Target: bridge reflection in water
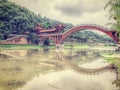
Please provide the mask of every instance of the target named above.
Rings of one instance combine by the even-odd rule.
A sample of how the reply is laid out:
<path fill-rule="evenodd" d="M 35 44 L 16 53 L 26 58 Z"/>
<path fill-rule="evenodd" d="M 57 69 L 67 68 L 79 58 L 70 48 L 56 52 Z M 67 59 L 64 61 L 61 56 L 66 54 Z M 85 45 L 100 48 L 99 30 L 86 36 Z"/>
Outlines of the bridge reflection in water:
<path fill-rule="evenodd" d="M 116 69 L 114 69 L 113 65 L 104 61 L 102 56 L 100 55 L 101 51 L 85 50 L 66 50 L 62 51 L 45 49 L 44 50 L 40 49 L 42 50 L 1 50 L 0 53 L 0 73 L 1 71 L 0 79 L 0 90 L 52 90 L 56 89 L 65 90 L 114 90 L 118 87 L 115 87 L 116 82 L 118 82 L 118 74 Z M 114 83 L 113 85 L 111 84 Z"/>

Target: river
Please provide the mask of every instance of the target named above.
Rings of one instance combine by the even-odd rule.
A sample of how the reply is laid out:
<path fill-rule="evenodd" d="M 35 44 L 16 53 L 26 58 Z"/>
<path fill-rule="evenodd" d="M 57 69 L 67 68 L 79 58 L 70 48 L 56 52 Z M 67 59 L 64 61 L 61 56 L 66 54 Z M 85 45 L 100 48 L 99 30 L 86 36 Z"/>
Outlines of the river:
<path fill-rule="evenodd" d="M 32 50 L 0 50 L 0 90 L 119 90 L 119 87 L 116 87 L 116 83 L 115 83 L 118 78 L 118 74 L 116 70 L 110 67 L 111 64 L 104 60 L 104 57 L 100 54 L 103 53 L 109 53 L 107 52 L 115 53 L 115 51 L 113 50 L 105 50 L 85 49 L 59 49 L 61 50 L 55 49 L 34 49 Z"/>

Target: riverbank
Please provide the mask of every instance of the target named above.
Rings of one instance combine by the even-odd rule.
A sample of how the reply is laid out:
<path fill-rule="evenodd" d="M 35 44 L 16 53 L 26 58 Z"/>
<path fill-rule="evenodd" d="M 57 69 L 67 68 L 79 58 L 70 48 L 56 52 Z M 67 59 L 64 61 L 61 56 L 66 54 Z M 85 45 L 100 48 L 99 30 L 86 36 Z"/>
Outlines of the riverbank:
<path fill-rule="evenodd" d="M 15 45 L 10 44 L 6 45 L 0 45 L 0 49 L 35 49 L 48 48 L 52 49 L 53 48 L 57 48 L 55 46 L 51 45 L 52 46 L 48 46 L 34 45 Z M 66 45 L 62 48 L 68 49 L 72 48 L 70 49 L 75 48 L 89 48 L 89 46 L 87 45 L 76 45 L 71 47 L 70 45 Z"/>
<path fill-rule="evenodd" d="M 6 45 L 0 45 L 0 49 L 37 49 L 42 48 L 40 46 L 36 45 L 15 45 L 10 44 Z"/>
<path fill-rule="evenodd" d="M 105 55 L 105 52 L 102 56 L 104 57 L 106 61 L 112 63 L 116 66 L 117 66 L 118 80 L 115 81 L 116 85 L 116 86 L 120 87 L 120 52 L 115 52 L 117 53 L 106 53 Z"/>
<path fill-rule="evenodd" d="M 0 49 L 37 49 L 46 48 L 50 48 L 51 49 L 56 48 L 54 45 L 48 46 L 34 45 L 17 45 L 10 44 L 6 45 L 0 45 Z M 82 44 L 78 45 L 72 45 L 74 46 L 68 45 L 66 45 L 62 48 L 67 49 L 91 49 L 104 50 L 114 50 L 118 47 L 112 46 L 93 46 Z"/>

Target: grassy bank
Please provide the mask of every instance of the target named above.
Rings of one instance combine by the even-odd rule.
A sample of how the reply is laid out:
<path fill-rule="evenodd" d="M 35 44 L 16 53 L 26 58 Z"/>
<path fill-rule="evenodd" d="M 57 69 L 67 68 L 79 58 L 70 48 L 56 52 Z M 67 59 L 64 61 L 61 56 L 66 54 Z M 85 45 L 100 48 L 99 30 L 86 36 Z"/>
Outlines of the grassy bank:
<path fill-rule="evenodd" d="M 0 49 L 35 49 L 48 48 L 56 48 L 54 45 L 48 46 L 34 45 L 20 45 L 16 44 L 18 45 L 9 44 L 7 45 L 0 45 Z M 111 46 L 93 46 L 95 45 L 91 46 L 86 44 L 78 44 L 80 45 L 76 44 L 74 45 L 70 46 L 72 45 L 64 45 L 64 47 L 62 48 L 67 49 L 87 49 L 87 48 L 91 49 L 95 49 L 106 50 L 115 49 L 115 47 Z"/>
<path fill-rule="evenodd" d="M 13 45 L 10 44 L 6 45 L 0 45 L 0 49 L 37 49 L 44 48 L 42 46 L 38 45 Z M 48 47 L 50 48 L 51 47 L 52 49 L 53 46 Z"/>
<path fill-rule="evenodd" d="M 105 55 L 102 56 L 104 56 L 106 61 L 112 63 L 113 63 L 117 66 L 118 76 L 118 80 L 114 83 L 116 83 L 116 86 L 120 87 L 120 52 L 118 52 L 113 54 L 109 53 Z"/>
<path fill-rule="evenodd" d="M 42 47 L 35 45 L 13 45 L 10 44 L 6 45 L 0 45 L 0 49 L 38 49 Z"/>
<path fill-rule="evenodd" d="M 35 49 L 48 48 L 57 48 L 54 46 L 47 46 L 33 45 L 13 45 L 10 44 L 6 45 L 0 45 L 0 49 Z M 72 48 L 88 48 L 90 46 L 86 45 L 76 45 L 72 46 L 68 45 L 65 45 L 63 48 L 67 49 Z"/>
<path fill-rule="evenodd" d="M 69 45 L 65 45 L 64 48 L 67 49 L 73 48 L 74 49 L 85 48 L 89 48 L 89 46 L 87 45 L 72 45 L 74 46 Z"/>
<path fill-rule="evenodd" d="M 110 57 L 106 57 L 106 60 L 109 62 L 111 62 L 115 64 L 116 67 L 117 65 L 118 78 L 119 79 L 115 82 L 117 87 L 120 87 L 120 57 L 112 57 L 114 58 Z"/>
<path fill-rule="evenodd" d="M 120 52 L 112 53 L 108 52 L 110 53 L 103 54 L 102 56 L 104 56 L 104 57 L 107 62 L 111 62 L 115 64 L 120 68 Z M 120 69 L 119 68 L 119 70 L 120 70 Z"/>

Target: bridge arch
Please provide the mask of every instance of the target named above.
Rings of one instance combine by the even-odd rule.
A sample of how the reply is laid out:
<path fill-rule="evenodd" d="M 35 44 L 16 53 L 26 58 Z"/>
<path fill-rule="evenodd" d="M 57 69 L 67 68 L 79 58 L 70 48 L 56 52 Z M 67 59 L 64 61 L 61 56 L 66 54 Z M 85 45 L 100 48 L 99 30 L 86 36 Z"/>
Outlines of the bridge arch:
<path fill-rule="evenodd" d="M 46 39 L 48 39 L 52 41 L 53 41 L 54 45 L 56 43 L 55 40 L 55 38 L 51 37 L 41 37 L 40 40 L 40 44 L 43 44 Z"/>
<path fill-rule="evenodd" d="M 90 29 L 102 32 L 111 38 L 117 43 L 118 43 L 118 38 L 116 34 L 116 31 L 115 30 L 109 31 L 107 31 L 109 30 L 101 26 L 91 25 L 80 25 L 82 26 L 78 26 L 68 30 L 68 31 L 63 34 L 62 39 L 58 42 L 60 43 L 67 37 L 71 35 L 73 32 L 87 30 L 85 29 Z"/>

